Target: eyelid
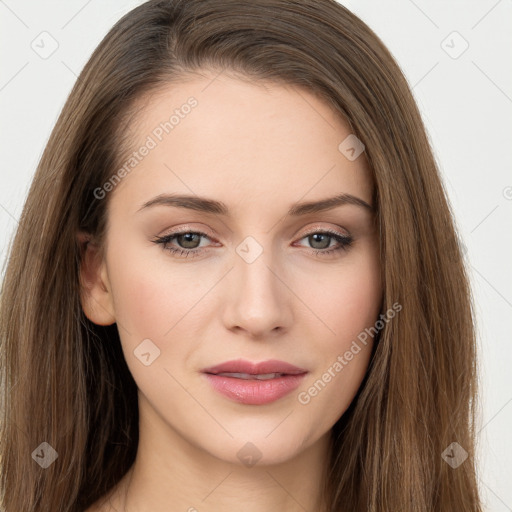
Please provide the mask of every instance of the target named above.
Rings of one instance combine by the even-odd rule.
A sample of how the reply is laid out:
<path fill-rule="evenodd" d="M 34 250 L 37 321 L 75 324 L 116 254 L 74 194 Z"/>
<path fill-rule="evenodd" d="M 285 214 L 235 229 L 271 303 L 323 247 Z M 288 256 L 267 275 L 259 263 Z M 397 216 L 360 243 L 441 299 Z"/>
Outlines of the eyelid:
<path fill-rule="evenodd" d="M 207 228 L 199 227 L 201 228 L 193 228 L 195 227 L 185 225 L 175 229 L 168 232 L 164 232 L 164 234 L 158 236 L 162 238 L 173 235 L 177 235 L 191 232 L 194 233 L 200 233 L 201 235 L 205 235 L 212 240 L 216 240 L 214 235 L 213 235 L 212 231 Z"/>
<path fill-rule="evenodd" d="M 351 235 L 347 232 L 348 233 L 341 232 L 341 228 L 337 229 L 331 227 L 313 226 L 314 227 L 308 229 L 304 234 L 303 232 L 302 238 L 318 232 L 323 232 L 328 233 L 335 234 L 339 236 L 350 237 Z"/>
<path fill-rule="evenodd" d="M 201 235 L 205 235 L 212 241 L 218 242 L 218 241 L 211 231 L 207 228 L 194 228 L 194 227 L 185 225 L 180 227 L 175 230 L 169 232 L 159 236 L 159 238 L 163 238 L 167 236 L 176 235 L 192 232 L 196 233 L 200 233 Z M 314 225 L 305 232 L 301 234 L 300 238 L 297 240 L 301 240 L 306 237 L 315 233 L 322 232 L 331 234 L 347 238 L 351 237 L 350 233 L 347 232 L 345 233 L 340 230 L 342 228 L 337 229 L 329 227 L 323 227 L 319 225 Z M 296 236 L 298 237 L 301 233 L 299 231 Z"/>
<path fill-rule="evenodd" d="M 173 254 L 180 254 L 179 258 L 184 257 L 194 257 L 199 256 L 208 250 L 208 246 L 201 248 L 193 248 L 189 249 L 185 248 L 166 247 L 167 244 L 178 237 L 183 234 L 192 233 L 211 240 L 214 246 L 219 243 L 215 238 L 209 234 L 209 230 L 204 230 L 208 232 L 203 232 L 199 230 L 195 230 L 189 226 L 183 226 L 163 236 L 157 236 L 153 242 L 159 244 L 163 244 L 164 250 L 169 251 Z M 341 251 L 348 251 L 353 242 L 353 237 L 349 234 L 344 234 L 332 228 L 312 227 L 299 238 L 295 244 L 305 239 L 314 234 L 326 234 L 336 241 L 338 245 L 332 248 L 319 249 L 309 248 L 316 255 L 324 257 L 331 257 L 335 254 Z M 298 247 L 303 247 L 299 243 Z"/>

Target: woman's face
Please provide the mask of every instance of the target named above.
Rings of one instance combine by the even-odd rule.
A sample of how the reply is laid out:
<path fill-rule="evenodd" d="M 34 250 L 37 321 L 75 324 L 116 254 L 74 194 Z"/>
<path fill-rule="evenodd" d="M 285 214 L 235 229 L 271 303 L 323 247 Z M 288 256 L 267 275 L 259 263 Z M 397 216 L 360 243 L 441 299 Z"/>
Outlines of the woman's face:
<path fill-rule="evenodd" d="M 110 193 L 105 256 L 83 303 L 87 316 L 99 325 L 117 322 L 125 358 L 139 389 L 140 427 L 151 431 L 155 443 L 174 438 L 193 453 L 209 454 L 224 461 L 247 464 L 249 459 L 268 464 L 288 460 L 323 438 L 352 402 L 367 369 L 372 346 L 371 336 L 362 344 L 360 335 L 378 320 L 382 295 L 378 243 L 371 210 L 372 184 L 365 156 L 348 129 L 323 101 L 302 89 L 244 81 L 214 75 L 192 78 L 147 99 L 135 122 L 130 127 L 136 162 L 128 160 L 119 185 L 102 184 L 98 197 Z M 252 369 L 257 373 L 286 373 L 261 379 L 232 364 L 223 371 L 239 375 L 209 376 L 204 370 L 238 358 L 254 364 L 275 359 L 304 371 L 292 377 L 282 365 Z M 325 200 L 345 195 L 355 196 L 359 202 L 330 203 L 318 209 Z M 163 244 L 156 240 L 175 234 Z"/>

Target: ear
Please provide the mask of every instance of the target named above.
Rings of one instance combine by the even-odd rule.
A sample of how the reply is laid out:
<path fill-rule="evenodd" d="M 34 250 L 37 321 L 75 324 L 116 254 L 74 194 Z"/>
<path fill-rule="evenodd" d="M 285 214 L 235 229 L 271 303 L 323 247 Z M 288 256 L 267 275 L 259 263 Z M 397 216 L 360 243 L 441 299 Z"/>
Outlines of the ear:
<path fill-rule="evenodd" d="M 80 298 L 82 307 L 85 314 L 90 321 L 98 325 L 110 325 L 116 322 L 115 318 L 113 304 L 113 299 L 107 273 L 106 264 L 100 247 L 94 243 L 90 234 L 80 231 L 77 235 L 77 242 L 80 248 Z"/>

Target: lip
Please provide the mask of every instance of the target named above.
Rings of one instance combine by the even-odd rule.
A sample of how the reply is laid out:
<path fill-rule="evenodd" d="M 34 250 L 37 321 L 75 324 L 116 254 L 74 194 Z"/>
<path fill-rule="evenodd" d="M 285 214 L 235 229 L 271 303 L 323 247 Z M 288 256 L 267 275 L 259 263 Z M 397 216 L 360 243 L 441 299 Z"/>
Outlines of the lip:
<path fill-rule="evenodd" d="M 255 363 L 242 359 L 238 359 L 222 363 L 213 367 L 208 368 L 201 370 L 205 373 L 213 374 L 224 373 L 246 373 L 252 375 L 276 373 L 281 373 L 289 375 L 294 375 L 308 372 L 307 370 L 279 360 L 269 360 L 257 363 Z"/>
<path fill-rule="evenodd" d="M 277 360 L 269 360 L 257 363 L 239 359 L 225 362 L 219 365 L 202 370 L 213 389 L 234 401 L 249 405 L 261 405 L 273 402 L 287 395 L 299 386 L 308 371 L 288 363 Z M 261 375 L 275 373 L 285 374 L 271 379 L 260 380 L 240 378 L 222 375 L 218 373 L 243 373 L 251 375 Z"/>

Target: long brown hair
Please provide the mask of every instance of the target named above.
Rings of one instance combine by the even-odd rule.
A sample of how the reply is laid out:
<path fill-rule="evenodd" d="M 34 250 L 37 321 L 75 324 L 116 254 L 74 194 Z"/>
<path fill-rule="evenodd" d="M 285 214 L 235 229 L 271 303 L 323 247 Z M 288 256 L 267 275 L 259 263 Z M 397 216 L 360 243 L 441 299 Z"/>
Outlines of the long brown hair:
<path fill-rule="evenodd" d="M 76 239 L 79 231 L 88 233 L 101 247 L 104 237 L 109 194 L 101 201 L 94 192 L 114 174 L 130 146 L 124 133 L 138 100 L 184 76 L 205 69 L 234 72 L 249 79 L 299 86 L 322 97 L 350 126 L 352 132 L 363 142 L 374 180 L 384 284 L 383 312 L 399 302 L 402 311 L 378 333 L 368 372 L 351 406 L 332 429 L 332 456 L 325 475 L 330 511 L 480 512 L 475 463 L 476 360 L 474 314 L 467 273 L 453 216 L 418 109 L 402 72 L 382 42 L 369 27 L 335 0 L 150 0 L 131 11 L 116 23 L 94 52 L 79 77 L 54 128 L 37 169 L 9 253 L 2 290 L 0 316 L 2 403 L 0 450 L 0 504 L 6 512 L 82 511 L 112 489 L 134 462 L 138 440 L 137 388 L 123 357 L 116 324 L 104 328 L 88 321 L 81 307 L 80 266 L 83 248 Z M 441 455 L 451 446 L 468 457 L 455 468 Z M 43 469 L 41 461 L 54 461 Z"/>

